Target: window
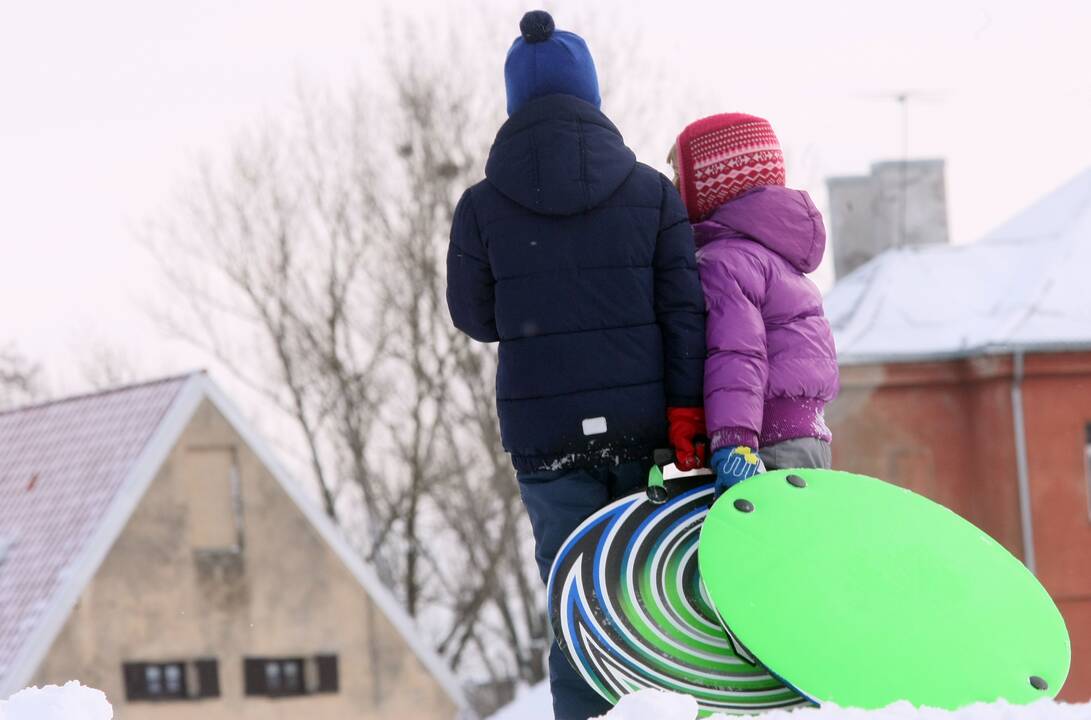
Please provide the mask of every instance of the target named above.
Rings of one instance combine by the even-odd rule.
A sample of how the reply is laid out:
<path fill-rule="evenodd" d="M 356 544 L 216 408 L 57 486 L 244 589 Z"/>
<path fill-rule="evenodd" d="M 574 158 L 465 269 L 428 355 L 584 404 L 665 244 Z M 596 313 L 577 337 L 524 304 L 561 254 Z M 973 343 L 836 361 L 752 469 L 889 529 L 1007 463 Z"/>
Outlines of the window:
<path fill-rule="evenodd" d="M 169 664 L 162 667 L 163 683 L 163 694 L 167 696 L 178 696 L 185 695 L 184 670 L 182 665 L 174 664 Z M 149 666 L 148 671 L 155 669 L 155 666 Z"/>
<path fill-rule="evenodd" d="M 127 700 L 132 701 L 160 701 L 187 700 L 220 696 L 218 672 L 218 662 L 214 659 L 203 659 L 189 663 L 180 661 L 156 663 L 138 662 L 124 663 L 122 668 Z"/>
<path fill-rule="evenodd" d="M 178 700 L 187 698 L 185 663 L 173 662 L 171 663 L 128 663 L 123 666 L 127 698 L 132 701 L 141 700 Z"/>
<path fill-rule="evenodd" d="M 246 694 L 251 696 L 258 695 L 273 697 L 298 696 L 306 693 L 305 685 L 303 681 L 303 658 L 247 658 L 244 663 Z"/>
<path fill-rule="evenodd" d="M 336 693 L 339 689 L 338 661 L 336 655 L 322 655 L 311 658 L 245 658 L 244 663 L 245 691 L 247 696 L 288 697 L 319 693 Z"/>

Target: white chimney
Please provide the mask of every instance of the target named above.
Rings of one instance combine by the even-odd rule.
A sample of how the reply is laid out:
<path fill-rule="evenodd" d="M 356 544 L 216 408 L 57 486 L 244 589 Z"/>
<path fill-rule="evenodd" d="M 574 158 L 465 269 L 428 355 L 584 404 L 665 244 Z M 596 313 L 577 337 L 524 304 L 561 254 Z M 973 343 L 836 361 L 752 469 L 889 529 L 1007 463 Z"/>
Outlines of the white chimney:
<path fill-rule="evenodd" d="M 910 161 L 886 161 L 873 164 L 870 175 L 828 178 L 831 229 L 836 278 L 842 277 L 887 249 L 949 242 L 948 232 L 944 160 L 914 160 Z"/>

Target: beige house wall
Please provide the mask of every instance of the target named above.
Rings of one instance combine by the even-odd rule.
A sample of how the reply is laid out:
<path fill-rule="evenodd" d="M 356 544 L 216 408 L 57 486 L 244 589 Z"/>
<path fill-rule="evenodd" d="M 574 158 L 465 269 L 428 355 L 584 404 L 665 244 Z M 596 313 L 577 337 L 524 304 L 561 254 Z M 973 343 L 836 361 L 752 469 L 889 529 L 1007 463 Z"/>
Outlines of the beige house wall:
<path fill-rule="evenodd" d="M 33 680 L 38 685 L 76 679 L 105 691 L 119 720 L 306 718 L 315 720 L 453 718 L 458 708 L 285 492 L 207 399 L 196 413 L 54 643 Z M 247 656 L 308 657 L 333 652 L 339 658 L 340 692 L 284 699 L 245 697 L 242 659 Z M 206 700 L 126 703 L 122 662 L 163 662 L 215 657 L 219 662 L 221 697 Z M 236 466 L 242 509 L 242 553 L 207 552 L 208 547 L 238 537 L 234 511 L 223 506 L 234 495 L 221 484 L 231 482 L 231 466 Z"/>

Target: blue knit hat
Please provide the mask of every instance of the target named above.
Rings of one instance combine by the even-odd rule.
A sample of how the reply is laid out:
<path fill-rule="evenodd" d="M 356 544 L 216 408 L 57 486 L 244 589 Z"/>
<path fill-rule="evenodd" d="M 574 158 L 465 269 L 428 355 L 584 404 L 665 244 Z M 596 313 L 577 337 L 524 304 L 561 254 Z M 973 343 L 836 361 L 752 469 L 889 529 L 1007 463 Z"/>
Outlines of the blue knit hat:
<path fill-rule="evenodd" d="M 556 31 L 552 17 L 545 11 L 537 10 L 526 13 L 520 23 L 521 36 L 515 40 L 508 52 L 504 68 L 507 97 L 507 109 L 509 116 L 518 111 L 525 103 L 534 98 L 557 93 L 574 95 L 598 107 L 601 101 L 594 61 L 584 40 L 572 32 Z"/>

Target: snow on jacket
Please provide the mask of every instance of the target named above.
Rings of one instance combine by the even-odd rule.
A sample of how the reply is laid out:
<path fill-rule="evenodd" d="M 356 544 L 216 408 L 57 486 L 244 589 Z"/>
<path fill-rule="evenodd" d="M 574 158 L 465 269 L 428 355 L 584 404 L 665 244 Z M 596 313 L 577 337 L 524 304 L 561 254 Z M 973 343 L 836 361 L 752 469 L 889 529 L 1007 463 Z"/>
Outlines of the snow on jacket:
<path fill-rule="evenodd" d="M 826 238 L 822 218 L 807 193 L 778 186 L 752 189 L 717 208 L 708 218 L 694 226 L 700 274 L 708 308 L 706 337 L 708 345 L 704 387 L 706 417 L 713 449 L 732 445 L 765 446 L 789 439 L 809 437 L 830 441 L 830 432 L 823 419 L 824 406 L 838 393 L 838 370 L 831 328 L 823 313 L 821 293 L 804 274 L 815 270 L 823 255 Z"/>
<path fill-rule="evenodd" d="M 455 325 L 479 342 L 500 341 L 496 391 L 503 442 L 517 469 L 529 471 L 609 464 L 647 457 L 666 442 L 666 406 L 700 406 L 704 345 L 704 312 L 692 233 L 682 202 L 669 181 L 653 169 L 637 162 L 615 126 L 595 106 L 569 95 L 551 95 L 531 101 L 501 127 L 487 161 L 486 179 L 467 190 L 455 211 L 448 256 L 448 306 Z"/>

